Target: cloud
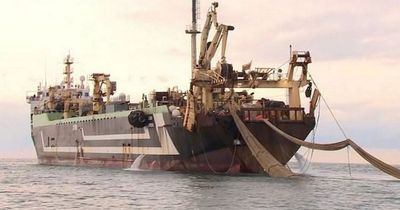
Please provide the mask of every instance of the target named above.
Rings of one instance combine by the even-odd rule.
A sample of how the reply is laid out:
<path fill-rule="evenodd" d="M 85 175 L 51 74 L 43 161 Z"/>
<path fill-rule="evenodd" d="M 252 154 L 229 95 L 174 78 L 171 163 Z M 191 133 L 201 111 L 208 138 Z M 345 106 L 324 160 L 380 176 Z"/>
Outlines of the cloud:
<path fill-rule="evenodd" d="M 307 49 L 313 52 L 319 60 L 337 60 L 353 58 L 397 58 L 400 53 L 396 50 L 399 46 L 400 30 L 398 26 L 400 22 L 400 16 L 397 12 L 400 6 L 394 1 L 388 1 L 381 4 L 371 1 L 349 1 L 338 3 L 334 1 L 304 1 L 300 3 L 295 1 L 284 2 L 270 1 L 265 1 L 252 4 L 248 3 L 240 4 L 240 8 L 235 4 L 236 13 L 230 10 L 227 16 L 224 20 L 236 26 L 237 30 L 232 32 L 232 47 L 239 47 L 250 56 L 260 59 L 281 59 L 285 56 L 279 52 L 287 53 L 286 49 L 291 44 L 297 49 Z"/>
<path fill-rule="evenodd" d="M 153 89 L 164 90 L 175 85 L 185 89 L 189 87 L 190 71 L 190 37 L 184 33 L 186 25 L 190 24 L 190 1 L 175 0 L 171 1 L 122 1 L 114 2 L 105 0 L 95 1 L 52 1 L 48 0 L 36 1 L 5 0 L 0 8 L 0 25 L 2 32 L 0 55 L 2 86 L 0 93 L 2 99 L 1 107 L 14 107 L 11 112 L 14 116 L 3 111 L 2 114 L 8 117 L 0 120 L 6 126 L 9 119 L 18 125 L 19 133 L 10 127 L 0 128 L 2 133 L 7 133 L 8 138 L 16 138 L 18 143 L 24 141 L 27 148 L 32 146 L 29 139 L 29 117 L 25 96 L 26 90 L 34 90 L 39 82 L 43 82 L 46 73 L 48 84 L 56 84 L 61 80 L 63 67 L 62 60 L 69 50 L 75 58 L 74 70 L 76 78 L 96 72 L 111 73 L 111 79 L 118 81 L 118 91 L 131 95 L 131 99 L 139 100 L 142 93 L 147 93 Z M 279 66 L 288 59 L 290 43 L 298 50 L 310 50 L 313 60 L 309 70 L 339 119 L 351 136 L 370 147 L 400 147 L 396 137 L 400 135 L 396 126 L 400 116 L 396 111 L 400 102 L 400 92 L 397 79 L 400 75 L 399 47 L 400 49 L 400 6 L 397 1 L 376 2 L 371 0 L 338 2 L 329 0 L 319 1 L 233 1 L 220 0 L 218 21 L 233 25 L 236 29 L 229 34 L 227 58 L 238 70 L 243 64 L 253 60 L 253 66 Z M 325 126 L 321 124 L 319 137 L 327 140 L 342 137 L 332 132 L 334 125 L 326 110 L 322 110 Z M 211 1 L 201 1 L 201 25 Z M 14 139 L 6 140 L 8 148 L 16 149 Z"/>

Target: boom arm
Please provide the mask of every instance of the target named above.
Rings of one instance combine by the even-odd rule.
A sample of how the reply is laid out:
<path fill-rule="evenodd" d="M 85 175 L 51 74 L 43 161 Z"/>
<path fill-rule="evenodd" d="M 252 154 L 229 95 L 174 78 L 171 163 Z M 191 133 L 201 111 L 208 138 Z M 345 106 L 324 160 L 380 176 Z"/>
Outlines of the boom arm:
<path fill-rule="evenodd" d="M 206 52 L 205 58 L 201 59 L 199 59 L 199 63 L 200 67 L 204 69 L 208 69 L 208 67 L 213 57 L 214 57 L 219 45 L 222 41 L 221 55 L 221 59 L 222 63 L 225 63 L 225 55 L 227 43 L 228 31 L 234 29 L 234 27 L 221 24 L 217 27 L 217 30 L 214 36 L 212 41 L 210 43 L 208 48 Z"/>
<path fill-rule="evenodd" d="M 209 65 L 212 59 L 215 55 L 217 48 L 222 40 L 221 59 L 221 63 L 225 63 L 225 55 L 227 43 L 228 31 L 230 30 L 234 30 L 235 27 L 217 23 L 217 17 L 216 8 L 218 7 L 218 3 L 214 2 L 208 13 L 202 32 L 201 38 L 199 58 L 199 69 L 209 69 Z M 216 31 L 212 41 L 208 44 L 208 39 L 210 31 L 212 24 L 214 24 Z"/>
<path fill-rule="evenodd" d="M 208 13 L 205 24 L 202 31 L 201 36 L 200 50 L 199 57 L 199 63 L 202 63 L 206 53 L 207 49 L 207 42 L 209 33 L 211 28 L 213 16 L 217 17 L 215 11 L 210 10 Z"/>

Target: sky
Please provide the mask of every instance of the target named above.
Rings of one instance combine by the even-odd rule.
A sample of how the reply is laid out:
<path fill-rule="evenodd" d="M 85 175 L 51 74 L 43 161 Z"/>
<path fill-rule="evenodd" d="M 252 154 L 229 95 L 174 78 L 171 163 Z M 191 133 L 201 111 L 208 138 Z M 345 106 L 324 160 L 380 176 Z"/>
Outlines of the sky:
<path fill-rule="evenodd" d="M 117 81 L 118 92 L 129 94 L 132 100 L 140 98 L 142 93 L 147 93 L 154 89 L 161 90 L 177 85 L 182 89 L 187 89 L 190 76 L 190 38 L 184 31 L 191 21 L 191 0 L 121 0 L 117 1 L 105 0 L 0 0 L 0 74 L 2 81 L 0 92 L 0 130 L 1 136 L 0 157 L 35 157 L 33 146 L 30 138 L 29 107 L 25 100 L 26 92 L 35 90 L 38 83 L 57 84 L 62 80 L 63 58 L 70 52 L 75 59 L 74 70 L 76 80 L 82 75 L 87 76 L 94 72 L 110 73 L 112 80 Z M 240 70 L 242 64 L 252 61 L 254 67 L 277 67 L 289 59 L 289 44 L 296 50 L 310 50 L 313 62 L 309 67 L 310 72 L 347 136 L 385 161 L 400 164 L 400 113 L 397 109 L 400 103 L 400 91 L 397 80 L 400 76 L 400 3 L 395 0 L 381 2 L 369 0 L 332 1 L 328 0 L 312 1 L 226 0 L 221 0 L 218 15 L 219 22 L 235 26 L 235 30 L 229 34 L 227 60 Z M 315 141 L 323 143 L 344 139 L 325 106 L 321 105 L 321 115 Z M 314 161 L 342 162 L 347 160 L 347 153 L 323 153 L 317 152 Z M 200 26 L 204 20 L 211 1 L 202 0 L 200 4 Z M 352 162 L 362 161 L 351 151 Z"/>

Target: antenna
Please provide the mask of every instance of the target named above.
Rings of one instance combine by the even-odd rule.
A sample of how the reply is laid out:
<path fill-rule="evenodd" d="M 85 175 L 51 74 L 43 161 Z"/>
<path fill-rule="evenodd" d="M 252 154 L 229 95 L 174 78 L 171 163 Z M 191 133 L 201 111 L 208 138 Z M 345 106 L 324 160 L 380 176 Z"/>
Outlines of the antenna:
<path fill-rule="evenodd" d="M 198 19 L 199 21 L 200 19 L 200 0 L 196 0 L 196 24 Z"/>
<path fill-rule="evenodd" d="M 64 72 L 63 72 L 65 76 L 63 82 L 68 86 L 65 88 L 70 89 L 71 87 L 72 80 L 71 75 L 73 72 L 71 66 L 73 63 L 73 59 L 70 55 L 70 51 L 69 53 L 64 60 L 65 68 Z"/>
<path fill-rule="evenodd" d="M 192 23 L 196 23 L 197 25 L 197 22 L 200 18 L 200 0 L 192 0 Z"/>
<path fill-rule="evenodd" d="M 45 75 L 45 89 L 47 89 L 47 53 L 45 56 L 44 64 L 45 66 L 44 65 Z"/>

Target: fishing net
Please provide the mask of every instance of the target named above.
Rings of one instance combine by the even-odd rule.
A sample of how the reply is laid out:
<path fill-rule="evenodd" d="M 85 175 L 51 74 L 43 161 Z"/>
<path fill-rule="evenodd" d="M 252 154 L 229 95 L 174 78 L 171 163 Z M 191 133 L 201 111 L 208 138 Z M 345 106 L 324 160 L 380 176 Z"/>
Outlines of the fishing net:
<path fill-rule="evenodd" d="M 290 177 L 295 175 L 290 169 L 284 166 L 278 161 L 274 157 L 273 155 L 266 150 L 251 132 L 236 113 L 236 110 L 234 110 L 233 106 L 230 106 L 230 111 L 236 125 L 243 138 L 253 155 L 267 174 L 272 177 Z"/>
<path fill-rule="evenodd" d="M 350 146 L 363 158 L 371 164 L 382 171 L 396 178 L 400 179 L 400 170 L 384 162 L 373 156 L 367 152 L 350 139 L 328 144 L 322 144 L 307 142 L 289 135 L 274 125 L 270 122 L 264 118 L 264 121 L 269 127 L 282 136 L 293 143 L 302 146 L 312 149 L 329 151 L 333 151 L 342 149 L 348 146 Z"/>

